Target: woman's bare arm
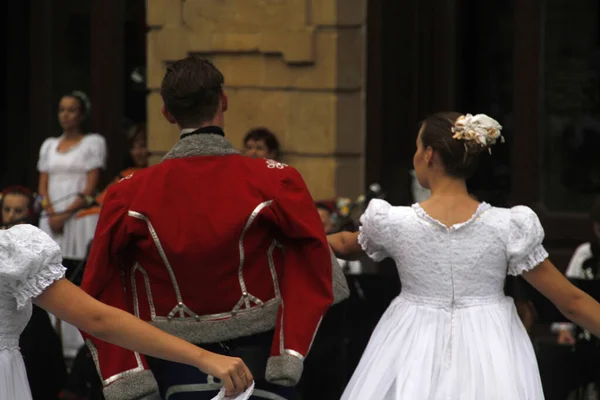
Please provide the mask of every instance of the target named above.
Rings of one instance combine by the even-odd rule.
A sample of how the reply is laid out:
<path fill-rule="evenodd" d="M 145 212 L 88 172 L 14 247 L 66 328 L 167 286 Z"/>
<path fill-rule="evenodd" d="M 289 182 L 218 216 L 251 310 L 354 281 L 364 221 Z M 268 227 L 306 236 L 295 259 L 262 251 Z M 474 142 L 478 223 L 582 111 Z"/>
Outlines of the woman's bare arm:
<path fill-rule="evenodd" d="M 546 260 L 532 270 L 524 273 L 523 276 L 526 280 L 546 297 L 568 318 L 577 324 L 589 330 L 596 336 L 600 337 L 600 304 L 590 296 L 573 285 L 549 260 Z"/>
<path fill-rule="evenodd" d="M 223 380 L 228 394 L 232 395 L 241 392 L 249 386 L 253 379 L 251 373 L 241 359 L 219 355 L 202 349 L 183 340 L 168 334 L 158 329 L 126 312 L 104 304 L 96 300 L 66 279 L 62 279 L 49 286 L 34 302 L 59 318 L 104 341 L 144 354 L 163 359 L 195 366 L 206 373 Z"/>
<path fill-rule="evenodd" d="M 358 241 L 359 232 L 342 232 L 326 236 L 327 240 L 332 248 L 334 253 L 338 258 L 346 260 L 355 260 L 361 257 L 364 253 Z"/>

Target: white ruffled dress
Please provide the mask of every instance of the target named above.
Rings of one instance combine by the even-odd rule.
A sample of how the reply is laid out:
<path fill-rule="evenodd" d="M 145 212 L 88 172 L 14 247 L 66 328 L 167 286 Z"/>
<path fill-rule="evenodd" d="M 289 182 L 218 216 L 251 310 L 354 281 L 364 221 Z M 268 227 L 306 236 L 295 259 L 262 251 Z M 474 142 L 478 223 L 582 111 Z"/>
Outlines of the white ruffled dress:
<path fill-rule="evenodd" d="M 50 285 L 64 276 L 65 268 L 61 265 L 62 259 L 60 248 L 51 238 L 40 230 L 30 225 L 18 225 L 6 230 L 0 230 L 0 400 L 30 400 L 31 396 L 24 364 L 19 348 L 19 337 L 27 324 L 32 312 L 32 299 L 38 296 Z"/>
<path fill-rule="evenodd" d="M 535 355 L 531 342 L 518 315 L 512 298 L 505 296 L 503 289 L 506 275 L 518 275 L 537 266 L 549 256 L 542 245 L 544 233 L 538 218 L 531 209 L 521 206 L 510 209 L 496 208 L 483 202 L 470 220 L 449 228 L 431 217 L 417 204 L 410 207 L 394 207 L 382 200 L 373 200 L 363 216 L 359 242 L 368 255 L 377 261 L 390 256 L 397 263 L 403 291 L 391 304 L 379 322 L 356 370 L 343 395 L 342 400 L 540 400 L 544 398 Z"/>

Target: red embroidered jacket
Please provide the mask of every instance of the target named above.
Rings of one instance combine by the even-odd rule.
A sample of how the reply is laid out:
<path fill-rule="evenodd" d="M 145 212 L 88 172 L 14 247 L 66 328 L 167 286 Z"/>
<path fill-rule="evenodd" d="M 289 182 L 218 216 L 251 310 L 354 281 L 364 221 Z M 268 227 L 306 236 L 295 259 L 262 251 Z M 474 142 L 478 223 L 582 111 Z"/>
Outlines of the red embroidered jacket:
<path fill-rule="evenodd" d="M 131 175 L 109 189 L 103 204 L 82 286 L 89 294 L 105 303 L 128 311 L 165 331 L 197 344 L 216 342 L 276 329 L 266 373 L 268 381 L 284 385 L 294 385 L 301 375 L 302 365 L 323 314 L 332 302 L 332 267 L 329 248 L 318 213 L 302 178 L 295 169 L 271 160 L 249 158 L 237 154 L 226 139 L 215 135 L 198 135 L 182 139 L 161 163 Z M 86 338 L 104 383 L 106 399 L 125 399 L 150 393 L 155 389 L 155 382 L 142 355 L 106 343 L 91 337 Z"/>

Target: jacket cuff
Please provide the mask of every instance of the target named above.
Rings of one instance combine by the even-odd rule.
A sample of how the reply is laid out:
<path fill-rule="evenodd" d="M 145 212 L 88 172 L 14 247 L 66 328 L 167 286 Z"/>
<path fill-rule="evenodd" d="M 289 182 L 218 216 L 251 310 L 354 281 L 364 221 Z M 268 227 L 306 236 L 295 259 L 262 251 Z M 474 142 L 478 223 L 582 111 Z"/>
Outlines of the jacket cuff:
<path fill-rule="evenodd" d="M 124 377 L 105 387 L 103 391 L 106 400 L 126 400 L 143 398 L 143 397 L 148 396 L 158 391 L 158 385 L 151 371 L 146 370 Z"/>
<path fill-rule="evenodd" d="M 299 382 L 303 369 L 303 360 L 296 356 L 288 355 L 281 355 L 279 356 L 272 356 L 268 359 L 265 378 L 269 382 L 277 385 L 289 387 L 294 386 Z"/>

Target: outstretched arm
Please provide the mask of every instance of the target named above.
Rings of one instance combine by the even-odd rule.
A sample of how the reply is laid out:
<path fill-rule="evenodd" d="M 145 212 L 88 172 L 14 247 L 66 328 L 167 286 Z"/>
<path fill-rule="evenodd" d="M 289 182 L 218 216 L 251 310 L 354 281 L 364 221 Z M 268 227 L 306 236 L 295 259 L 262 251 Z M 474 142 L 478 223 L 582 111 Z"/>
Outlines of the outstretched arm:
<path fill-rule="evenodd" d="M 326 236 L 330 246 L 331 246 L 336 257 L 346 260 L 355 260 L 360 258 L 365 253 L 358 242 L 358 238 L 359 232 L 342 232 Z"/>
<path fill-rule="evenodd" d="M 600 337 L 600 304 L 590 296 L 573 285 L 549 260 L 546 260 L 535 268 L 529 271 L 523 273 L 523 277 L 533 286 L 552 302 L 565 316 L 577 324 L 591 331 L 595 336 Z"/>
<path fill-rule="evenodd" d="M 163 359 L 195 366 L 204 372 L 222 380 L 230 396 L 245 390 L 253 380 L 251 373 L 241 359 L 223 356 L 202 349 L 183 340 L 168 334 L 140 320 L 126 312 L 99 302 L 71 283 L 63 278 L 48 287 L 40 296 L 35 299 L 35 303 L 53 314 L 58 318 L 70 323 L 96 337 L 104 341 L 144 354 Z"/>

